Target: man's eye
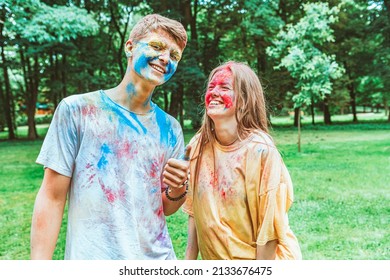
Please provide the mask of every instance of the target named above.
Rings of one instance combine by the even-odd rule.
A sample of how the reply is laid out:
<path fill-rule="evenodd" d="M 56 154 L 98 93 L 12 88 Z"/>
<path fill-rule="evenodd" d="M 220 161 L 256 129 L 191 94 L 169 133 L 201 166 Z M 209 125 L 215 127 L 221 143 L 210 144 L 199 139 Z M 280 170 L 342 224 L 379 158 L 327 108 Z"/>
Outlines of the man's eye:
<path fill-rule="evenodd" d="M 156 50 L 161 50 L 161 46 L 156 44 L 150 44 L 151 47 Z"/>
<path fill-rule="evenodd" d="M 176 54 L 170 54 L 171 59 L 176 60 L 174 61 L 179 61 L 180 60 L 180 56 Z"/>

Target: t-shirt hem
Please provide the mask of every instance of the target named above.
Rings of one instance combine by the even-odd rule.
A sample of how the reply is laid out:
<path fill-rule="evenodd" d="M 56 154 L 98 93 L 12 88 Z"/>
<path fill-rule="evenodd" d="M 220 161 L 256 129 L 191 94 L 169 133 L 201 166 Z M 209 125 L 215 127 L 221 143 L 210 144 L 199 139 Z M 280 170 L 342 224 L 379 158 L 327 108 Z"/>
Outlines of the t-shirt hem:
<path fill-rule="evenodd" d="M 44 168 L 49 168 L 60 174 L 70 178 L 72 177 L 72 172 L 63 168 L 60 167 L 56 165 L 56 163 L 48 161 L 43 160 L 38 158 L 36 161 L 36 163 L 44 166 Z"/>

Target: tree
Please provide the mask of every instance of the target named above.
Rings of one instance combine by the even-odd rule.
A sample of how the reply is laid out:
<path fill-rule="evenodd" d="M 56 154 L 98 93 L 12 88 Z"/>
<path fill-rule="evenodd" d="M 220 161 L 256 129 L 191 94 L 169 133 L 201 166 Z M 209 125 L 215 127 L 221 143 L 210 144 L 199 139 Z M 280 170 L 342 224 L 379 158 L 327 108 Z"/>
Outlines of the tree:
<path fill-rule="evenodd" d="M 0 42 L 1 64 L 1 68 L 3 72 L 3 78 L 0 82 L 0 100 L 3 108 L 4 116 L 8 129 L 8 138 L 11 140 L 16 138 L 15 129 L 15 125 L 14 120 L 15 118 L 13 110 L 14 106 L 13 96 L 11 90 L 11 84 L 9 74 L 9 67 L 10 63 L 7 58 L 6 53 L 6 48 L 9 42 L 9 38 L 6 30 L 5 29 L 5 24 L 12 14 L 10 4 L 7 0 L 4 2 L 0 3 Z M 4 84 L 4 89 L 2 88 Z"/>
<path fill-rule="evenodd" d="M 314 102 L 325 99 L 332 91 L 332 80 L 342 76 L 343 70 L 337 63 L 334 55 L 330 55 L 322 52 L 321 48 L 325 43 L 334 41 L 333 32 L 329 25 L 337 20 L 336 16 L 339 10 L 337 7 L 329 8 L 328 3 L 313 3 L 303 5 L 305 15 L 295 24 L 287 24 L 284 30 L 280 31 L 272 46 L 267 49 L 268 54 L 273 57 L 281 61 L 275 68 L 279 69 L 283 67 L 287 69 L 291 75 L 297 82 L 296 87 L 299 93 L 293 96 L 294 105 L 297 110 L 298 126 L 298 149 L 300 152 L 300 108 L 304 105 L 310 105 Z"/>
<path fill-rule="evenodd" d="M 62 96 L 66 95 L 66 77 L 67 49 L 70 43 L 79 36 L 88 36 L 94 34 L 98 29 L 98 25 L 91 15 L 87 14 L 86 10 L 75 7 L 57 6 L 51 7 L 37 0 L 20 1 L 15 0 L 11 1 L 13 12 L 13 22 L 6 22 L 6 29 L 14 34 L 14 48 L 19 54 L 24 80 L 21 90 L 23 92 L 25 101 L 27 106 L 28 128 L 28 139 L 35 139 L 38 137 L 35 124 L 35 113 L 40 83 L 42 78 L 42 73 L 45 73 L 46 61 L 52 61 L 53 59 L 62 64 L 61 74 L 63 94 Z M 55 56 L 52 51 L 53 49 L 57 51 Z"/>

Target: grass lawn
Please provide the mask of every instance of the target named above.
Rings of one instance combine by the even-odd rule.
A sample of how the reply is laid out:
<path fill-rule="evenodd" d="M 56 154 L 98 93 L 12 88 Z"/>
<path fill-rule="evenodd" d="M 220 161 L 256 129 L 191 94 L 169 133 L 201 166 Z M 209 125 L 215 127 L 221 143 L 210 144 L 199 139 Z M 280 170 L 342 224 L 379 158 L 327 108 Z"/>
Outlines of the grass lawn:
<path fill-rule="evenodd" d="M 289 213 L 291 227 L 299 239 L 304 259 L 332 260 L 353 259 L 371 260 L 390 259 L 390 233 L 388 229 L 390 221 L 390 123 L 365 123 L 354 125 L 347 125 L 317 126 L 305 125 L 302 130 L 302 151 L 298 154 L 296 145 L 297 139 L 296 129 L 286 126 L 273 128 L 272 134 L 290 172 L 294 183 L 295 201 Z M 29 240 L 31 216 L 35 197 L 42 179 L 43 169 L 34 162 L 43 140 L 31 141 L 0 141 L 0 259 L 7 260 L 29 259 Z M 187 217 L 181 210 L 167 218 L 170 232 L 178 258 L 183 259 L 186 245 Z M 56 259 L 63 259 L 66 222 L 65 217 L 54 257 Z M 193 131 L 185 131 L 186 142 L 193 135 Z M 43 135 L 47 129 L 43 127 L 38 131 Z M 19 135 L 23 135 L 23 129 L 19 129 Z M 0 140 L 6 137 L 0 133 Z"/>

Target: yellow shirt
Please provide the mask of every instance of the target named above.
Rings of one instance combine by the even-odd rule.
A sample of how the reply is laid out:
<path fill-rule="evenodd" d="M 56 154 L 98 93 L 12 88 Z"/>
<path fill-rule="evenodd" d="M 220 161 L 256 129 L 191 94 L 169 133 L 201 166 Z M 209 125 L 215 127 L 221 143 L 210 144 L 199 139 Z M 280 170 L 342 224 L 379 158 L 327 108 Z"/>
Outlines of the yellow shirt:
<path fill-rule="evenodd" d="M 247 139 L 230 146 L 223 146 L 217 143 L 213 145 L 207 144 L 204 149 L 197 183 L 193 182 L 195 177 L 191 175 L 189 191 L 183 209 L 186 213 L 194 217 L 197 230 L 198 244 L 202 259 L 256 259 L 256 245 L 263 245 L 272 240 L 278 240 L 276 259 L 301 259 L 301 251 L 297 240 L 289 226 L 287 213 L 293 201 L 293 188 L 290 176 L 277 149 L 268 135 L 261 131 L 251 134 Z M 195 136 L 190 143 L 192 147 L 192 153 L 197 153 L 195 148 L 198 140 Z M 190 168 L 191 174 L 195 174 L 195 166 L 196 160 L 192 160 Z"/>

